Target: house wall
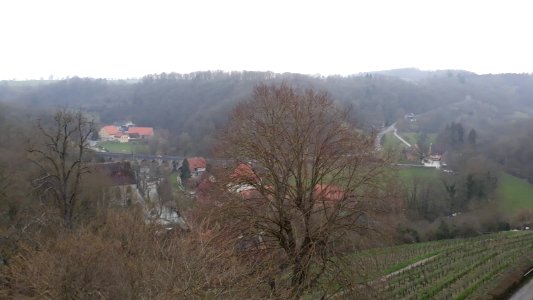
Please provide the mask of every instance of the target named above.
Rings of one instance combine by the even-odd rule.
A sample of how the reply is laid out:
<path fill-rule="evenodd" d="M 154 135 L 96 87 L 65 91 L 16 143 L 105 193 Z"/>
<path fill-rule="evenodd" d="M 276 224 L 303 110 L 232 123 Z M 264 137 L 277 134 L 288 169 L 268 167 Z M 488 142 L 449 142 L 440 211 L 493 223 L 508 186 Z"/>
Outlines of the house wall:
<path fill-rule="evenodd" d="M 122 135 L 119 140 L 121 144 L 122 143 L 127 143 L 129 141 L 129 137 L 126 135 Z"/>
<path fill-rule="evenodd" d="M 115 139 L 113 135 L 109 135 L 105 130 L 101 129 L 99 132 L 99 134 L 100 140 L 104 141 L 108 141 L 113 140 Z"/>
<path fill-rule="evenodd" d="M 136 185 L 134 183 L 133 185 L 113 186 L 108 189 L 105 196 L 112 201 L 110 202 L 116 204 L 114 205 L 127 206 L 139 202 L 140 197 L 141 197 Z"/>

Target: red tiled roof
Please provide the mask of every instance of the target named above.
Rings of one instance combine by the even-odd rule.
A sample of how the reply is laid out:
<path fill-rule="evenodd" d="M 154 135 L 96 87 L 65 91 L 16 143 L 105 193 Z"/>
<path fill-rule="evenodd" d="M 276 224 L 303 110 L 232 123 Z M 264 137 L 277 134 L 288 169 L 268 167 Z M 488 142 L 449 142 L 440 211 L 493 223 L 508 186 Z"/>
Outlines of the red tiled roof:
<path fill-rule="evenodd" d="M 119 133 L 119 128 L 117 126 L 111 125 L 105 125 L 107 126 L 103 126 L 101 130 L 102 130 L 108 135 L 114 135 Z"/>
<path fill-rule="evenodd" d="M 251 166 L 247 164 L 242 163 L 237 166 L 237 167 L 230 176 L 230 179 L 235 183 L 247 183 L 256 182 L 258 178 Z"/>
<path fill-rule="evenodd" d="M 140 135 L 141 136 L 152 136 L 154 135 L 154 131 L 152 127 L 129 127 L 127 133 L 129 134 L 136 133 Z"/>
<path fill-rule="evenodd" d="M 187 160 L 189 164 L 189 168 L 191 172 L 193 172 L 200 168 L 206 168 L 206 162 L 205 158 L 201 157 L 189 157 L 191 158 L 187 158 Z"/>
<path fill-rule="evenodd" d="M 323 198 L 324 200 L 329 201 L 338 201 L 344 198 L 344 190 L 340 187 L 335 185 L 331 185 L 317 184 L 314 189 L 315 197 Z"/>
<path fill-rule="evenodd" d="M 249 199 L 257 198 L 258 197 L 258 193 L 257 190 L 253 189 L 247 189 L 239 192 L 242 198 L 246 200 L 251 200 Z"/>

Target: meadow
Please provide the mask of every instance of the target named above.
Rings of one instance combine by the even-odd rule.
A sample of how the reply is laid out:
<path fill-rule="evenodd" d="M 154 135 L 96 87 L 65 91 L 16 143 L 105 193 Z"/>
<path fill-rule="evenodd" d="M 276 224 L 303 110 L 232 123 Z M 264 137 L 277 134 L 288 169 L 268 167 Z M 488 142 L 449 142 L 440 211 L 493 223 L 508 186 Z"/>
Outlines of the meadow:
<path fill-rule="evenodd" d="M 149 148 L 147 144 L 139 142 L 134 142 L 122 143 L 114 141 L 107 141 L 98 143 L 98 146 L 103 148 L 109 152 L 114 153 L 118 153 L 149 154 Z"/>

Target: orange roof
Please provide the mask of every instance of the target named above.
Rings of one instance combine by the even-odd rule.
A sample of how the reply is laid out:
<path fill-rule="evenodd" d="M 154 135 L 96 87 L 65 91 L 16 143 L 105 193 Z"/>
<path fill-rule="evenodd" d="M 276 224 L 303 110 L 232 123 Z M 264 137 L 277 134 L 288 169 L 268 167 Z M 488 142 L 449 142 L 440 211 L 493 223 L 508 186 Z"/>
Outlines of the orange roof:
<path fill-rule="evenodd" d="M 258 193 L 256 189 L 247 189 L 239 192 L 242 198 L 246 200 L 251 200 L 249 199 L 257 198 L 258 197 Z"/>
<path fill-rule="evenodd" d="M 197 169 L 202 168 L 206 168 L 206 162 L 205 158 L 201 157 L 190 157 L 192 158 L 187 158 L 187 160 L 189 164 L 189 168 L 191 172 L 195 171 Z"/>
<path fill-rule="evenodd" d="M 256 182 L 258 177 L 257 176 L 250 165 L 242 163 L 240 163 L 230 176 L 230 179 L 236 183 L 245 183 Z"/>
<path fill-rule="evenodd" d="M 152 136 L 154 135 L 154 131 L 152 127 L 129 127 L 127 133 L 129 134 L 136 133 L 140 135 L 141 136 Z"/>
<path fill-rule="evenodd" d="M 119 128 L 117 126 L 111 125 L 105 125 L 107 126 L 103 126 L 101 130 L 102 130 L 108 135 L 114 135 L 119 133 Z"/>
<path fill-rule="evenodd" d="M 334 185 L 329 185 L 317 184 L 314 189 L 315 196 L 321 198 L 322 198 L 327 201 L 336 201 L 341 200 L 344 196 L 344 191 L 341 187 Z"/>

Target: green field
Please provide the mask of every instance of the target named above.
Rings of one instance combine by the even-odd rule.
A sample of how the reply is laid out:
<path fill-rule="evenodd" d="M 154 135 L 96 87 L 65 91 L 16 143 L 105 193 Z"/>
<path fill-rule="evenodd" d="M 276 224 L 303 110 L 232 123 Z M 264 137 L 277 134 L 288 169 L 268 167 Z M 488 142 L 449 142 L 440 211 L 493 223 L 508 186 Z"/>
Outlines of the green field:
<path fill-rule="evenodd" d="M 179 173 L 177 172 L 173 172 L 169 175 L 168 179 L 171 184 L 173 191 L 181 191 L 183 188 L 180 184 L 179 185 L 177 180 Z"/>
<path fill-rule="evenodd" d="M 105 149 L 109 152 L 115 153 L 119 153 L 148 154 L 149 152 L 149 147 L 145 143 L 135 142 L 123 143 L 112 141 L 108 141 L 104 142 L 101 142 L 96 145 Z"/>
<path fill-rule="evenodd" d="M 386 149 L 393 150 L 398 150 L 404 148 L 406 148 L 406 145 L 401 142 L 398 138 L 396 138 L 392 132 L 390 132 L 384 135 L 383 147 Z"/>
<path fill-rule="evenodd" d="M 502 205 L 503 210 L 510 213 L 514 213 L 521 209 L 526 208 L 533 208 L 533 185 L 529 183 L 525 180 L 515 177 L 504 172 L 499 178 L 499 183 L 498 194 L 502 201 L 501 205 Z"/>
<path fill-rule="evenodd" d="M 413 178 L 420 177 L 426 179 L 438 179 L 438 177 L 440 173 L 440 171 L 434 168 L 418 167 L 400 167 L 398 170 L 398 175 L 401 180 L 406 184 L 407 184 L 411 183 Z"/>
<path fill-rule="evenodd" d="M 417 144 L 419 137 L 419 133 L 413 132 L 401 132 L 403 133 L 398 133 L 399 135 L 411 144 L 413 145 Z M 437 134 L 433 133 L 431 133 L 427 135 L 427 142 L 430 143 L 435 143 Z"/>
<path fill-rule="evenodd" d="M 508 174 L 509 173 L 502 173 L 499 177 L 498 187 L 496 192 L 501 202 L 501 206 L 503 211 L 513 214 L 522 209 L 527 208 L 533 208 L 533 185 L 524 180 Z M 400 179 L 406 184 L 412 183 L 412 178 L 420 178 L 437 180 L 440 173 L 439 170 L 433 168 L 401 167 L 397 172 Z"/>
<path fill-rule="evenodd" d="M 433 242 L 403 245 L 394 247 L 373 249 L 345 257 L 354 263 L 353 281 L 358 283 L 352 291 L 342 295 L 350 298 L 395 299 L 485 299 L 504 281 L 511 270 L 516 269 L 527 269 L 533 265 L 533 231 L 522 231 L 520 232 L 503 232 L 466 239 L 444 240 Z M 366 270 L 364 276 L 360 276 L 361 270 Z"/>

